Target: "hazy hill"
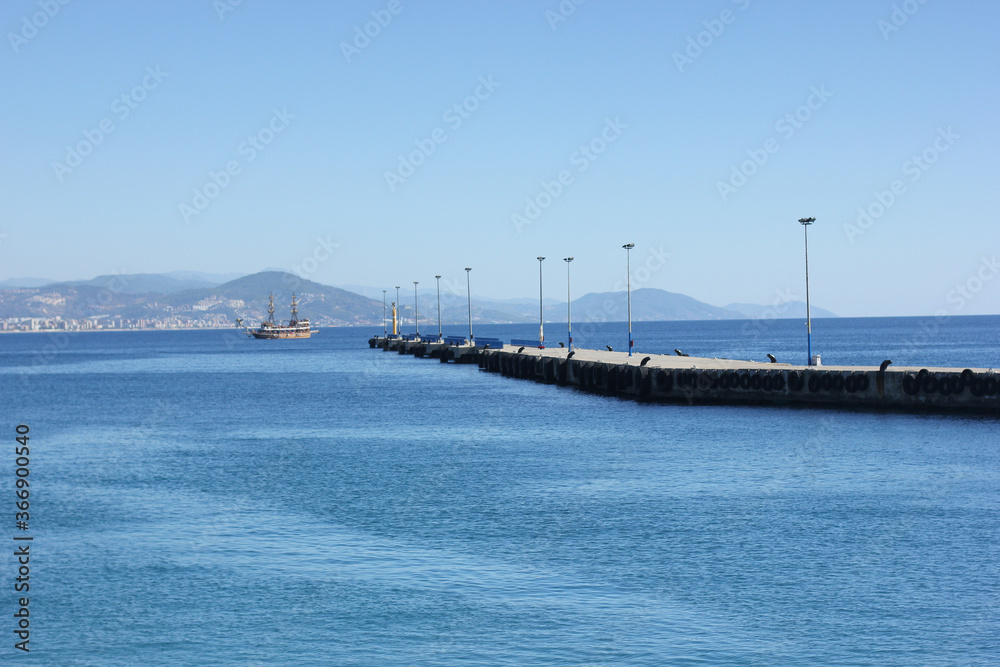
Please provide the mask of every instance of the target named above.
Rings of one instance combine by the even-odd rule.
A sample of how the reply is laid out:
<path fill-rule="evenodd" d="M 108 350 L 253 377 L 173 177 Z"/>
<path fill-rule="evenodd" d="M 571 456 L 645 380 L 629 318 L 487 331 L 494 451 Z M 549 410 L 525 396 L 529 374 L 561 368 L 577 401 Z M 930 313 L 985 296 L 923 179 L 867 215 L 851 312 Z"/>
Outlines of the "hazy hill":
<path fill-rule="evenodd" d="M 799 301 L 792 301 L 785 303 L 768 306 L 755 304 L 735 303 L 727 305 L 725 309 L 738 313 L 747 318 L 793 319 L 806 318 L 806 303 Z M 812 305 L 811 310 L 812 316 L 816 318 L 833 318 L 838 317 L 835 313 Z"/>
<path fill-rule="evenodd" d="M 218 283 L 192 278 L 178 278 L 163 274 L 123 274 L 121 275 L 101 275 L 89 280 L 63 282 L 65 283 L 50 283 L 44 286 L 49 289 L 59 289 L 63 286 L 76 286 L 85 285 L 101 287 L 114 284 L 119 291 L 130 294 L 168 294 L 194 288 L 211 287 Z"/>
<path fill-rule="evenodd" d="M 381 325 L 383 313 L 382 294 L 378 289 L 376 300 L 351 291 L 310 281 L 282 271 L 265 271 L 214 285 L 205 285 L 212 274 L 140 274 L 96 277 L 90 280 L 46 284 L 41 287 L 0 288 L 0 318 L 19 317 L 78 319 L 96 316 L 121 317 L 129 319 L 160 319 L 174 317 L 204 320 L 208 317 L 215 324 L 240 318 L 253 327 L 265 318 L 269 294 L 273 293 L 277 320 L 288 320 L 292 291 L 299 297 L 299 316 L 318 326 L 359 325 Z M 805 304 L 794 302 L 771 308 L 754 304 L 734 304 L 722 309 L 681 294 L 653 288 L 643 288 L 632 291 L 632 319 L 638 321 L 739 319 L 759 317 L 805 317 Z M 474 323 L 512 323 L 537 322 L 538 302 L 531 298 L 483 299 L 473 296 L 472 305 Z M 628 317 L 625 292 L 587 294 L 573 301 L 573 320 L 623 321 Z M 441 294 L 441 321 L 450 329 L 468 324 L 468 301 L 466 295 L 446 291 Z M 421 328 L 437 326 L 437 290 L 422 290 L 418 292 Z M 402 332 L 413 332 L 413 292 L 400 291 Z M 566 303 L 548 299 L 544 309 L 546 322 L 565 321 Z M 813 307 L 814 317 L 837 317 L 833 313 Z M 395 289 L 387 295 L 390 301 L 395 298 Z"/>
<path fill-rule="evenodd" d="M 87 281 L 49 284 L 43 287 L 0 290 L 0 318 L 23 317 L 76 319 L 97 316 L 152 319 L 176 316 L 201 319 L 207 316 L 220 316 L 232 322 L 239 316 L 250 326 L 265 318 L 269 294 L 273 293 L 277 320 L 288 320 L 292 291 L 300 298 L 299 315 L 320 326 L 374 324 L 382 322 L 382 304 L 353 293 L 299 278 L 295 275 L 281 272 L 261 272 L 215 286 L 169 292 L 132 292 L 144 286 L 172 289 L 184 281 L 161 277 L 132 280 L 133 276 L 106 276 Z"/>
<path fill-rule="evenodd" d="M 700 320 L 740 319 L 744 316 L 732 311 L 710 305 L 684 295 L 653 288 L 640 288 L 632 292 L 631 299 L 632 321 Z M 591 293 L 573 301 L 574 319 L 584 320 L 605 318 L 610 321 L 623 321 L 628 318 L 627 296 L 625 292 L 611 292 L 607 293 Z"/>
<path fill-rule="evenodd" d="M 158 301 L 173 308 L 196 308 L 211 312 L 219 312 L 243 318 L 247 324 L 255 325 L 266 316 L 268 296 L 273 293 L 276 313 L 275 320 L 288 320 L 292 292 L 299 298 L 299 317 L 310 319 L 314 324 L 327 326 L 382 323 L 382 303 L 357 294 L 297 277 L 293 274 L 275 271 L 266 271 L 239 278 L 218 286 L 187 290 L 164 296 Z"/>
<path fill-rule="evenodd" d="M 22 278 L 11 278 L 0 281 L 0 289 L 23 288 L 30 288 L 37 287 L 55 282 L 49 279 L 28 277 Z"/>

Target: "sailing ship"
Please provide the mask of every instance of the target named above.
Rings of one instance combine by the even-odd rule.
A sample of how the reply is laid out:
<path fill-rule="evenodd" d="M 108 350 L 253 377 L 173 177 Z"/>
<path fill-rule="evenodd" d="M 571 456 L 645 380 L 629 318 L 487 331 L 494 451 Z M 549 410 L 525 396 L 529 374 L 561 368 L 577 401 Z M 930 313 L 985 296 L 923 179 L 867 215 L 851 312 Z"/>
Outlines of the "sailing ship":
<path fill-rule="evenodd" d="M 280 324 L 275 322 L 274 317 L 273 293 L 269 296 L 268 317 L 257 329 L 244 328 L 244 332 L 255 338 L 260 339 L 309 338 L 313 333 L 317 333 L 319 329 L 311 329 L 308 319 L 298 319 L 297 298 L 293 292 L 291 306 L 291 318 L 287 324 Z M 237 319 L 237 325 L 242 327 L 242 319 Z"/>

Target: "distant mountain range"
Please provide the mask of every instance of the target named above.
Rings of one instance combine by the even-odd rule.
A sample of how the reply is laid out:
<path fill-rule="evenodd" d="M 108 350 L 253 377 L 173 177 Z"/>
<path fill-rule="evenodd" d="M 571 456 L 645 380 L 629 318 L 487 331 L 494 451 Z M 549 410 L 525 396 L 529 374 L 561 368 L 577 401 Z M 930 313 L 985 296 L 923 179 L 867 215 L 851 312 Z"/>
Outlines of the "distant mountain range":
<path fill-rule="evenodd" d="M 324 285 L 282 271 L 266 271 L 218 283 L 218 275 L 187 272 L 101 276 L 88 280 L 32 285 L 30 279 L 4 281 L 9 285 L 0 287 L 0 318 L 72 318 L 101 317 L 154 320 L 167 318 L 208 319 L 227 322 L 240 318 L 252 326 L 266 317 L 268 297 L 273 292 L 277 319 L 287 321 L 292 292 L 298 296 L 300 317 L 308 317 L 316 326 L 381 325 L 383 312 L 382 289 L 358 286 L 351 290 Z M 723 308 L 707 304 L 687 296 L 652 288 L 643 288 L 632 291 L 632 321 L 748 319 L 758 317 L 805 317 L 805 305 L 796 301 L 771 307 L 752 304 L 732 304 Z M 515 323 L 538 321 L 538 302 L 526 297 L 502 300 L 473 297 L 473 320 L 478 323 Z M 624 321 L 627 317 L 627 301 L 625 292 L 589 293 L 572 301 L 574 321 Z M 442 321 L 451 325 L 468 322 L 468 296 L 447 292 L 441 298 Z M 421 290 L 418 294 L 421 321 L 436 322 L 437 316 L 436 290 Z M 546 321 L 564 321 L 566 302 L 546 300 L 544 309 Z M 412 291 L 400 294 L 402 319 L 412 322 Z M 832 313 L 813 306 L 813 317 L 837 317 Z M 395 299 L 395 289 L 388 294 L 389 302 Z"/>
<path fill-rule="evenodd" d="M 127 274 L 128 279 L 124 284 L 124 291 L 131 293 L 169 293 L 194 288 L 215 286 L 239 278 L 241 274 L 215 274 L 187 271 L 177 271 L 164 274 Z M 28 288 L 59 285 L 94 285 L 102 287 L 117 276 L 111 275 L 102 275 L 89 280 L 67 281 L 62 282 L 41 278 L 13 278 L 0 281 L 0 289 L 19 288 Z"/>

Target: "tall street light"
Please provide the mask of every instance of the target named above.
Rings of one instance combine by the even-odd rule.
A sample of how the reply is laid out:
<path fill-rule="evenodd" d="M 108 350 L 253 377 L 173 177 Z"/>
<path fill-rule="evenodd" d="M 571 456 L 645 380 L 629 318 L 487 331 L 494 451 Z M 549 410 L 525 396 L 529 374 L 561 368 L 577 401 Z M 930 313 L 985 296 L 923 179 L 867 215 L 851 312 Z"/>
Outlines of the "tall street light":
<path fill-rule="evenodd" d="M 567 317 L 568 323 L 568 351 L 572 351 L 572 343 L 571 310 L 570 270 L 570 263 L 575 259 L 572 257 L 563 258 L 567 265 L 567 301 L 568 313 Z"/>
<path fill-rule="evenodd" d="M 386 296 L 387 290 L 383 290 L 383 337 L 385 338 L 387 334 L 386 315 Z"/>
<path fill-rule="evenodd" d="M 437 281 L 437 297 L 438 319 L 439 330 L 438 337 L 438 341 L 442 340 L 441 312 L 440 293 L 440 275 L 436 275 L 435 277 Z"/>
<path fill-rule="evenodd" d="M 413 281 L 414 287 L 414 298 L 415 302 L 414 311 L 415 329 L 416 337 L 419 338 L 419 331 L 418 310 L 417 293 L 417 289 L 418 281 Z"/>
<path fill-rule="evenodd" d="M 394 335 L 398 335 L 402 328 L 402 306 L 399 295 L 400 286 L 395 286 L 397 294 L 397 298 L 395 302 L 397 313 Z"/>
<path fill-rule="evenodd" d="M 472 324 L 471 292 L 470 279 L 470 273 L 472 269 L 466 266 L 465 270 L 467 274 L 467 288 L 468 302 L 469 324 L 469 329 L 470 335 L 469 337 L 470 343 L 474 343 Z"/>
<path fill-rule="evenodd" d="M 814 217 L 805 218 L 799 219 L 799 223 L 802 224 L 804 230 L 805 252 L 806 291 L 807 307 L 807 346 L 808 360 L 807 365 L 814 366 L 811 348 L 811 314 L 809 290 L 808 248 L 808 227 L 816 221 Z"/>
<path fill-rule="evenodd" d="M 630 293 L 630 252 L 634 247 L 634 243 L 629 243 L 622 246 L 627 252 L 627 286 L 628 320 L 628 356 L 632 356 L 633 341 L 632 334 L 631 308 Z"/>
<path fill-rule="evenodd" d="M 545 257 L 539 255 L 537 258 L 539 262 L 539 285 L 540 307 L 540 332 L 539 336 L 540 346 L 543 346 L 544 342 L 543 317 L 542 283 L 542 263 Z"/>

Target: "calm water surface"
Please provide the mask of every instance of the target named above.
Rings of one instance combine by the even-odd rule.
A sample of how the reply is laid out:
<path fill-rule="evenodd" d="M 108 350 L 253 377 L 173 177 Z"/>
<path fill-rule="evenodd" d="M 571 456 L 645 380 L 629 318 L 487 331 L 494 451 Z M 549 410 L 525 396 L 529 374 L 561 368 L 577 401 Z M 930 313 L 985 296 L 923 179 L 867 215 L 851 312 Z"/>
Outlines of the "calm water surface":
<path fill-rule="evenodd" d="M 327 329 L 307 341 L 254 341 L 219 331 L 87 333 L 56 339 L 44 334 L 0 335 L 1 423 L 12 453 L 15 424 L 31 425 L 32 535 L 31 654 L 14 655 L 11 549 L 4 549 L 0 632 L 3 663 L 50 665 L 994 665 L 1000 663 L 1000 460 L 996 419 L 793 409 L 643 405 L 367 349 L 367 329 Z M 824 320 L 814 324 L 814 345 L 827 363 L 880 363 L 1000 367 L 1000 318 L 953 318 L 931 331 L 927 319 Z M 638 323 L 637 350 L 710 356 L 805 361 L 801 322 Z M 576 343 L 626 349 L 620 324 L 579 330 Z M 480 335 L 533 336 L 538 326 L 478 327 Z M 13 456 L 0 457 L 2 478 L 13 480 Z M 566 340 L 560 324 L 546 326 L 549 341 Z M 0 538 L 11 540 L 12 509 Z"/>

